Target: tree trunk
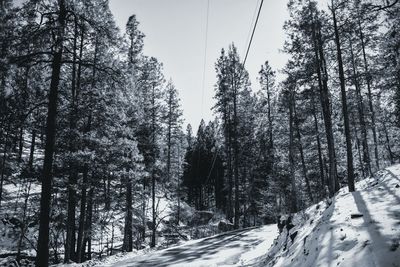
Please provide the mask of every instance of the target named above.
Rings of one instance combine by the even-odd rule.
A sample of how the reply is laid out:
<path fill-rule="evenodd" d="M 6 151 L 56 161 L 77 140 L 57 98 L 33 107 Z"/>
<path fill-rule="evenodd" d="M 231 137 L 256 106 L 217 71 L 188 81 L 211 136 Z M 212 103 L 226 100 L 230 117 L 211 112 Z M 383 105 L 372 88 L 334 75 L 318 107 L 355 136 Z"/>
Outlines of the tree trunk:
<path fill-rule="evenodd" d="M 130 179 L 130 177 L 126 177 L 126 199 L 125 216 L 124 235 L 123 250 L 126 251 L 131 252 L 133 249 L 133 232 L 132 225 L 133 221 L 132 202 L 132 183 Z"/>
<path fill-rule="evenodd" d="M 387 149 L 388 151 L 390 162 L 393 165 L 395 162 L 393 153 L 391 149 L 389 135 L 387 127 L 385 122 L 382 123 L 385 135 Z"/>
<path fill-rule="evenodd" d="M 380 169 L 379 158 L 378 147 L 378 143 L 376 130 L 375 115 L 371 90 L 371 75 L 369 71 L 369 67 L 366 55 L 364 37 L 362 28 L 360 20 L 358 20 L 362 50 L 363 56 L 364 66 L 366 78 L 368 94 L 368 98 L 369 106 L 371 114 L 371 125 L 373 134 L 374 146 L 375 161 L 377 169 L 378 170 Z"/>
<path fill-rule="evenodd" d="M 77 166 L 72 158 L 69 168 L 68 187 L 68 194 L 67 223 L 65 247 L 64 258 L 64 263 L 68 263 L 70 259 L 75 260 L 75 242 L 76 244 L 75 235 L 76 228 L 75 221 L 76 191 L 77 175 Z M 78 27 L 77 18 L 75 18 L 73 48 L 73 61 L 72 70 L 71 93 L 70 122 L 69 128 L 71 135 L 69 146 L 70 152 L 72 153 L 76 152 L 76 146 L 75 144 L 76 140 L 75 136 L 76 126 L 77 114 L 76 71 L 76 55 L 78 32 Z"/>
<path fill-rule="evenodd" d="M 325 180 L 324 165 L 323 161 L 321 145 L 319 129 L 316 109 L 314 95 L 314 87 L 313 90 L 311 94 L 311 98 L 312 110 L 314 122 L 314 127 L 317 144 L 318 156 L 319 167 L 321 188 L 322 197 L 325 197 L 326 192 L 325 191 L 325 184 L 326 186 Z"/>
<path fill-rule="evenodd" d="M 84 243 L 85 226 L 86 214 L 87 191 L 88 177 L 88 168 L 87 164 L 85 164 L 83 172 L 82 187 L 81 192 L 80 213 L 78 230 L 77 247 L 76 249 L 77 253 L 77 262 L 80 263 L 84 261 L 84 256 L 81 251 L 84 251 L 85 244 Z"/>
<path fill-rule="evenodd" d="M 84 239 L 84 244 L 88 243 L 87 244 L 87 255 L 85 258 L 85 246 L 83 246 L 82 250 L 81 255 L 83 255 L 84 259 L 91 260 L 91 245 L 92 227 L 93 207 L 94 186 L 92 183 L 93 183 L 93 173 L 92 175 L 90 184 L 90 188 L 88 194 L 87 207 L 85 224 Z"/>
<path fill-rule="evenodd" d="M 350 128 L 349 121 L 349 116 L 347 108 L 347 100 L 346 93 L 344 72 L 343 67 L 341 47 L 340 40 L 339 32 L 337 24 L 336 13 L 335 9 L 333 6 L 333 0 L 332 1 L 332 5 L 331 9 L 333 17 L 333 22 L 335 38 L 336 45 L 337 51 L 337 56 L 339 72 L 340 86 L 341 90 L 342 106 L 343 117 L 344 123 L 346 144 L 347 156 L 347 173 L 348 187 L 350 192 L 355 191 L 354 179 L 353 158 L 353 154 L 352 149 Z"/>
<path fill-rule="evenodd" d="M 177 226 L 179 226 L 180 220 L 180 208 L 181 210 L 180 203 L 180 198 L 181 184 L 180 186 L 181 178 L 181 149 L 182 141 L 181 137 L 179 137 L 178 150 L 178 173 L 177 178 L 178 176 L 177 185 L 177 207 Z"/>
<path fill-rule="evenodd" d="M 306 184 L 307 193 L 310 200 L 313 203 L 314 200 L 313 197 L 310 184 L 307 173 L 307 170 L 305 162 L 304 154 L 301 137 L 300 128 L 300 127 L 297 114 L 296 105 L 295 92 L 293 92 L 293 118 L 293 122 L 296 129 L 296 134 L 298 141 L 298 147 L 300 154 L 302 169 L 303 176 Z"/>
<path fill-rule="evenodd" d="M 8 156 L 7 152 L 8 146 L 7 148 L 9 132 L 10 128 L 9 123 L 6 132 L 6 134 L 4 143 L 3 158 L 2 156 L 1 170 L 0 187 L 0 208 L 1 206 L 2 198 L 3 188 L 5 176 L 5 165 L 7 160 L 7 156 Z"/>
<path fill-rule="evenodd" d="M 142 204 L 142 234 L 142 240 L 145 241 L 146 227 L 146 179 L 147 178 L 143 177 L 143 187 Z"/>
<path fill-rule="evenodd" d="M 269 126 L 268 132 L 269 136 L 269 163 L 269 171 L 272 178 L 274 175 L 274 166 L 275 160 L 273 132 L 273 122 L 272 109 L 271 98 L 271 94 L 269 86 L 269 80 L 267 75 L 267 103 L 268 107 L 267 110 L 267 114 Z"/>
<path fill-rule="evenodd" d="M 349 40 L 350 48 L 351 60 L 353 75 L 353 79 L 356 92 L 357 104 L 358 113 L 362 137 L 363 157 L 363 166 L 367 171 L 367 176 L 371 175 L 371 169 L 370 158 L 369 154 L 368 141 L 366 125 L 365 121 L 363 100 L 362 98 L 361 91 L 358 79 L 358 74 L 354 56 L 353 48 L 351 38 Z"/>
<path fill-rule="evenodd" d="M 233 132 L 234 138 L 233 142 L 234 148 L 234 190 L 235 197 L 234 210 L 234 228 L 237 229 L 239 228 L 239 205 L 240 207 L 239 198 L 239 172 L 238 168 L 239 162 L 238 139 L 237 126 L 238 122 L 237 117 L 237 87 L 235 83 L 234 86 L 234 97 L 233 101 L 234 107 L 234 119 Z"/>
<path fill-rule="evenodd" d="M 365 173 L 362 157 L 360 147 L 360 140 L 359 140 L 356 127 L 354 127 L 354 135 L 356 140 L 357 150 L 359 161 L 361 168 L 363 180 L 364 179 L 366 178 Z M 355 121 L 353 113 L 351 113 L 352 115 L 352 120 Z"/>
<path fill-rule="evenodd" d="M 151 245 L 149 246 L 154 247 L 155 247 L 156 243 L 156 217 L 155 198 L 155 173 L 153 169 L 152 172 L 152 225 L 153 223 L 152 228 Z M 153 168 L 154 170 L 154 165 Z"/>
<path fill-rule="evenodd" d="M 21 122 L 21 124 L 19 134 L 19 140 L 18 157 L 18 162 L 21 162 L 22 158 L 23 150 L 24 137 L 23 134 L 24 133 L 23 126 L 23 122 Z"/>
<path fill-rule="evenodd" d="M 36 136 L 36 132 L 35 125 L 31 126 L 33 127 L 31 135 L 31 141 L 30 152 L 29 156 L 28 167 L 31 172 L 33 171 L 33 164 L 35 148 Z"/>
<path fill-rule="evenodd" d="M 328 150 L 329 170 L 329 182 L 328 180 L 329 196 L 332 197 L 339 189 L 339 185 L 337 177 L 336 166 L 336 162 L 335 147 L 333 131 L 332 126 L 331 111 L 328 86 L 327 84 L 328 78 L 326 67 L 326 63 L 323 51 L 323 47 L 321 35 L 320 30 L 317 26 L 316 22 L 314 20 L 313 34 L 316 71 L 318 79 L 318 83 L 320 92 L 320 100 L 323 113 L 324 120 L 325 130 L 327 141 Z"/>
<path fill-rule="evenodd" d="M 26 218 L 27 216 L 28 202 L 30 194 L 31 184 L 31 182 L 28 182 L 24 204 L 23 208 L 22 223 L 21 228 L 21 232 L 18 240 L 17 247 L 17 251 L 16 260 L 19 264 L 20 260 L 21 249 L 23 240 L 23 239 L 25 236 L 25 235 L 27 228 L 27 222 Z"/>
<path fill-rule="evenodd" d="M 49 235 L 50 213 L 51 196 L 52 186 L 52 169 L 54 148 L 56 133 L 57 106 L 58 104 L 58 89 L 60 78 L 60 74 L 62 62 L 64 29 L 66 21 L 66 16 L 67 12 L 64 0 L 58 0 L 59 9 L 58 14 L 58 27 L 59 34 L 55 44 L 55 51 L 52 62 L 52 70 L 49 95 L 47 119 L 46 124 L 46 141 L 44 155 L 44 159 L 41 196 L 40 203 L 40 219 L 39 232 L 36 262 L 35 263 L 37 267 L 47 267 L 49 258 Z"/>
<path fill-rule="evenodd" d="M 155 85 L 153 85 L 152 88 L 152 140 L 153 158 L 151 174 L 152 184 L 151 190 L 152 196 L 152 225 L 153 223 L 151 241 L 150 247 L 155 247 L 156 243 L 156 214 L 155 197 L 156 191 L 155 193 L 156 188 L 155 165 L 156 161 L 155 154 L 156 137 L 155 134 L 156 128 L 155 97 Z"/>
<path fill-rule="evenodd" d="M 232 163 L 231 142 L 232 144 L 231 137 L 231 129 L 230 131 L 231 126 L 229 125 L 231 125 L 229 117 L 229 112 L 226 119 L 226 132 L 225 136 L 226 141 L 227 159 L 227 167 L 228 187 L 228 193 L 227 214 L 227 219 L 231 222 L 232 222 L 233 216 L 233 205 L 232 207 L 233 199 L 232 193 L 233 189 L 232 168 Z"/>
<path fill-rule="evenodd" d="M 168 125 L 167 144 L 167 181 L 170 182 L 171 161 L 171 140 L 172 122 L 172 96 L 170 92 L 169 98 L 168 109 L 169 109 L 168 114 Z"/>
<path fill-rule="evenodd" d="M 294 112 L 293 108 L 294 108 L 293 104 L 294 96 L 293 88 L 290 88 L 288 98 L 289 96 L 289 164 L 289 168 L 291 184 L 291 195 L 290 212 L 295 214 L 298 210 L 297 203 L 297 196 L 295 178 L 295 169 L 294 148 Z"/>

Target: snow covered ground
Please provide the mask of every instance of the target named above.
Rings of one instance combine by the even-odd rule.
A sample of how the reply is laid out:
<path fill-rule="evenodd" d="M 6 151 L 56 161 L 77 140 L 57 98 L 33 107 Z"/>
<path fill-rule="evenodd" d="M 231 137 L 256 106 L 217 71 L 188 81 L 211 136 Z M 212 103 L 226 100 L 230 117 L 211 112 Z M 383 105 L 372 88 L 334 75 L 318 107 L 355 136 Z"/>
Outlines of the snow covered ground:
<path fill-rule="evenodd" d="M 267 254 L 258 259 L 254 266 L 299 266 L 303 267 L 314 266 L 330 266 L 393 267 L 400 266 L 400 165 L 395 165 L 379 172 L 374 177 L 356 183 L 357 192 L 349 193 L 347 189 L 341 189 L 331 204 L 323 202 L 312 206 L 305 211 L 297 214 L 294 218 L 294 227 L 288 234 L 285 230 Z M 292 243 L 291 236 L 296 235 Z"/>
<path fill-rule="evenodd" d="M 268 225 L 258 228 L 239 230 L 207 238 L 189 241 L 184 243 L 183 245 L 177 246 L 151 253 L 142 255 L 137 255 L 133 254 L 130 258 L 128 253 L 123 260 L 117 260 L 112 263 L 103 263 L 96 266 L 113 267 L 158 266 L 162 267 L 171 266 L 175 267 L 182 266 L 188 267 L 190 266 L 203 267 L 222 266 L 243 266 L 251 263 L 253 259 L 257 258 L 265 254 L 271 246 L 278 233 L 277 225 Z"/>
<path fill-rule="evenodd" d="M 293 219 L 294 226 L 288 233 L 286 229 L 278 236 L 278 230 L 276 225 L 269 225 L 257 228 L 239 230 L 201 239 L 188 241 L 178 246 L 156 251 L 147 250 L 112 256 L 101 262 L 93 262 L 86 266 L 123 267 L 150 267 L 205 266 L 247 266 L 260 267 L 277 266 L 304 267 L 321 266 L 400 267 L 400 165 L 395 165 L 377 173 L 371 178 L 356 183 L 357 192 L 348 193 L 347 188 L 342 188 L 332 200 L 323 201 L 296 214 Z M 71 266 L 83 266 L 81 265 L 67 265 Z"/>

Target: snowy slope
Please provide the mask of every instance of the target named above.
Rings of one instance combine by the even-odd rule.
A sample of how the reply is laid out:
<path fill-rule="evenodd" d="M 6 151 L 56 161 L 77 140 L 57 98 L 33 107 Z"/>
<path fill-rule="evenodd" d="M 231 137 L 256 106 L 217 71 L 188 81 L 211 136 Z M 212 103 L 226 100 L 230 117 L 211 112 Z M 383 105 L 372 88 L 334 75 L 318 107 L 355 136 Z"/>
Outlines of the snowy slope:
<path fill-rule="evenodd" d="M 303 212 L 296 214 L 294 218 L 294 227 L 289 233 L 285 230 L 276 241 L 274 245 L 267 254 L 259 258 L 254 266 L 348 266 L 354 266 L 371 267 L 375 266 L 390 267 L 400 266 L 400 250 L 399 246 L 400 236 L 400 165 L 395 165 L 377 173 L 375 177 L 364 180 L 356 184 L 357 192 L 350 193 L 344 188 L 340 190 L 336 197 L 332 200 L 331 204 L 322 202 L 309 208 Z M 297 235 L 292 242 L 290 235 L 295 236 L 297 231 Z"/>

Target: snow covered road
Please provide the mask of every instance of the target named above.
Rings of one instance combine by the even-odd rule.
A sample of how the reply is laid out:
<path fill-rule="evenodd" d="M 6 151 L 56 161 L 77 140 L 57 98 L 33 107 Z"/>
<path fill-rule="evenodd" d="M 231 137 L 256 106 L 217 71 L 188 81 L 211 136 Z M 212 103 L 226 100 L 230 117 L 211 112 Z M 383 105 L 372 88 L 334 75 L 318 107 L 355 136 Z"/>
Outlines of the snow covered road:
<path fill-rule="evenodd" d="M 107 264 L 101 266 L 110 267 L 145 267 L 149 266 L 153 267 L 182 266 L 189 267 L 194 266 L 198 267 L 202 266 L 206 267 L 219 266 L 241 266 L 249 264 L 256 258 L 265 254 L 271 246 L 278 233 L 277 225 L 268 225 L 263 227 L 240 230 L 211 237 L 197 240 L 189 241 L 182 245 L 173 247 L 144 255 L 136 256 L 117 262 Z"/>

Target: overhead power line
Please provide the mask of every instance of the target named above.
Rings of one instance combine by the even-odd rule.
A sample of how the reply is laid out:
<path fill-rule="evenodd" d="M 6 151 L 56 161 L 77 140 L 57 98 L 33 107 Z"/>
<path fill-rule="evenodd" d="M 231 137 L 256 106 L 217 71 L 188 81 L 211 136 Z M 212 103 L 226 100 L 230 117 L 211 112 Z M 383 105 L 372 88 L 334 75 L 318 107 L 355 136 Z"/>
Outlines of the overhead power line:
<path fill-rule="evenodd" d="M 263 4 L 264 0 L 261 0 L 261 1 L 258 12 L 257 16 L 252 33 L 247 49 L 245 57 L 243 62 L 243 66 L 245 66 L 245 65 L 248 55 L 252 42 L 257 25 L 261 11 Z"/>
<path fill-rule="evenodd" d="M 256 17 L 258 12 L 260 1 L 261 0 L 257 0 L 257 2 L 255 4 L 253 13 L 249 29 L 247 37 L 245 44 L 246 45 L 248 44 L 251 36 Z M 245 55 L 247 50 L 247 46 L 245 46 L 243 51 L 243 55 Z"/>
<path fill-rule="evenodd" d="M 209 18 L 209 14 L 210 0 L 207 0 L 206 22 L 206 24 L 205 41 L 204 48 L 204 52 L 203 67 L 202 86 L 201 106 L 201 116 L 203 116 L 203 110 L 204 98 L 205 84 L 205 80 L 206 74 L 205 76 L 206 69 L 207 57 L 208 39 L 208 32 Z"/>

